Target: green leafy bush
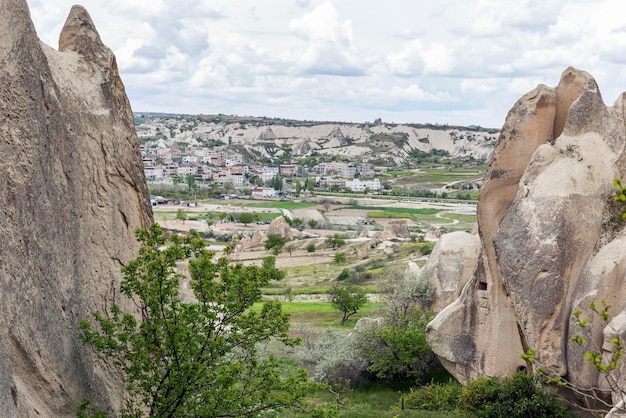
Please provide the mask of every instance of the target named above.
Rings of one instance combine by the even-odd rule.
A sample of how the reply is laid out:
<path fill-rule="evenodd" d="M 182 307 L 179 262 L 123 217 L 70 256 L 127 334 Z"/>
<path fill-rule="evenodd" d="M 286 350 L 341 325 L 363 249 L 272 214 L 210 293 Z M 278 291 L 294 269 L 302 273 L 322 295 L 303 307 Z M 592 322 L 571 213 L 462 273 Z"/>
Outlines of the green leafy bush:
<path fill-rule="evenodd" d="M 563 418 L 571 416 L 565 405 L 558 399 L 555 393 L 548 390 L 539 377 L 528 375 L 524 372 L 519 372 L 509 378 L 498 379 L 493 377 L 483 378 L 475 380 L 462 387 L 454 381 L 447 384 L 433 384 L 410 390 L 409 394 L 404 397 L 404 404 L 405 408 L 438 411 L 455 411 L 479 418 Z"/>
<path fill-rule="evenodd" d="M 556 394 L 545 387 L 539 377 L 529 375 L 524 372 L 518 372 L 510 378 L 498 379 L 492 377 L 475 380 L 464 387 L 458 405 L 463 409 L 473 412 L 478 418 L 498 418 L 502 417 L 513 418 L 525 418 L 529 417 L 550 418 L 569 417 L 570 415 L 565 405 L 557 399 Z"/>
<path fill-rule="evenodd" d="M 451 382 L 446 384 L 432 384 L 420 387 L 415 389 L 411 389 L 410 393 L 404 397 L 404 404 L 405 408 L 433 411 L 454 411 L 458 409 L 459 399 L 463 389 L 461 385 L 455 382 Z"/>

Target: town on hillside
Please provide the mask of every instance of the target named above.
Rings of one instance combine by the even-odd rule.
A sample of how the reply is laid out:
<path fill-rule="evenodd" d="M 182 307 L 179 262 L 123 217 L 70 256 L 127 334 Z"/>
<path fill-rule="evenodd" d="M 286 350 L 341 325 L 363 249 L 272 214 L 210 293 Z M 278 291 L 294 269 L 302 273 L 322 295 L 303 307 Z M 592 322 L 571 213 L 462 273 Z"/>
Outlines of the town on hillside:
<path fill-rule="evenodd" d="M 470 191 L 477 190 L 481 185 L 476 182 L 452 182 L 441 188 L 434 184 L 430 188 L 421 181 L 411 181 L 411 173 L 419 178 L 419 173 L 432 168 L 448 169 L 479 166 L 489 160 L 498 132 L 478 127 L 467 128 L 413 125 L 390 125 L 378 120 L 376 124 L 320 123 L 290 121 L 262 118 L 144 114 L 135 114 L 146 180 L 152 189 L 158 192 L 184 190 L 195 193 L 203 192 L 218 197 L 226 198 L 248 196 L 254 198 L 292 198 L 316 192 L 343 193 L 365 195 L 395 195 L 440 198 L 472 199 Z M 397 177 L 404 178 L 404 185 L 398 182 Z M 392 175 L 402 170 L 403 176 Z"/>

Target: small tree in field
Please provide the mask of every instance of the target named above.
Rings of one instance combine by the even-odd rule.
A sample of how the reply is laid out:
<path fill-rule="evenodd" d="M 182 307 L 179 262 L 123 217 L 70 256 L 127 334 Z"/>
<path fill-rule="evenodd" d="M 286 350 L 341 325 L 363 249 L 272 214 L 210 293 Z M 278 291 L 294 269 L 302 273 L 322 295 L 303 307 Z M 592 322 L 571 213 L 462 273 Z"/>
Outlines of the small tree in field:
<path fill-rule="evenodd" d="M 176 216 L 176 220 L 180 220 L 184 223 L 187 218 L 188 217 L 186 212 L 184 210 L 180 209 L 178 209 Z"/>
<path fill-rule="evenodd" d="M 258 352 L 258 344 L 274 340 L 292 347 L 299 342 L 288 337 L 289 319 L 277 302 L 266 302 L 260 310 L 251 310 L 253 304 L 261 299 L 261 288 L 271 280 L 280 279 L 285 275 L 275 267 L 273 258 L 266 259 L 260 267 L 230 263 L 226 256 L 214 261 L 213 254 L 205 249 L 205 243 L 196 232 L 184 238 L 174 235 L 168 241 L 158 225 L 154 224 L 147 230 L 139 230 L 136 235 L 141 243 L 138 257 L 123 268 L 124 278 L 121 284 L 121 293 L 133 301 L 139 311 L 137 316 L 123 312 L 119 306 L 113 305 L 108 313 L 93 313 L 93 320 L 80 322 L 81 340 L 106 356 L 120 369 L 126 381 L 127 400 L 119 416 L 126 417 L 217 417 L 256 416 L 266 411 L 300 405 L 311 387 L 304 370 L 284 371 L 274 356 L 261 357 Z M 178 264 L 188 260 L 189 274 L 189 288 L 194 292 L 191 299 L 180 294 L 180 281 L 186 278 L 177 271 Z M 83 408 L 89 408 L 89 402 L 83 402 Z"/>
<path fill-rule="evenodd" d="M 343 317 L 340 325 L 344 325 L 349 317 L 357 313 L 359 309 L 363 307 L 368 300 L 365 292 L 362 288 L 355 286 L 335 286 L 330 290 L 331 302 L 333 308 L 343 313 Z"/>
<path fill-rule="evenodd" d="M 341 234 L 333 234 L 326 237 L 325 242 L 327 246 L 332 248 L 332 250 L 334 250 L 343 246 L 346 242 L 346 236 Z"/>
<path fill-rule="evenodd" d="M 287 241 L 287 238 L 279 234 L 269 234 L 265 242 L 264 247 L 267 250 L 271 250 L 274 255 L 278 255 L 282 250 Z"/>
<path fill-rule="evenodd" d="M 347 258 L 345 253 L 343 252 L 336 252 L 333 257 L 333 261 L 337 264 L 342 264 L 346 262 Z"/>
<path fill-rule="evenodd" d="M 254 220 L 254 214 L 249 212 L 241 212 L 243 213 L 239 213 L 238 218 L 239 222 L 244 224 L 245 225 L 253 222 Z"/>

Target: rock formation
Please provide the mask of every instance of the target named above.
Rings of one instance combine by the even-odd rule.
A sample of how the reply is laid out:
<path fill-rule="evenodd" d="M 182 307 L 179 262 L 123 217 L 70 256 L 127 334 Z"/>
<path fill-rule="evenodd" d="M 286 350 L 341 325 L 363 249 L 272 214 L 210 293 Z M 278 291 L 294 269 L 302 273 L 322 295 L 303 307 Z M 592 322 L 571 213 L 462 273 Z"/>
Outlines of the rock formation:
<path fill-rule="evenodd" d="M 290 226 L 287 222 L 283 216 L 281 216 L 274 219 L 271 223 L 267 230 L 266 235 L 278 234 L 290 240 L 294 239 L 294 236 Z"/>
<path fill-rule="evenodd" d="M 385 228 L 381 234 L 380 239 L 385 240 L 404 239 L 410 237 L 407 220 L 403 219 L 404 220 L 395 220 L 389 221 Z"/>
<path fill-rule="evenodd" d="M 474 235 L 461 231 L 442 235 L 431 255 L 425 269 L 433 286 L 434 294 L 434 303 L 430 308 L 438 312 L 460 296 L 460 292 L 473 275 L 476 268 L 480 247 L 480 240 L 478 235 Z"/>
<path fill-rule="evenodd" d="M 626 141 L 625 94 L 621 95 L 611 108 L 604 104 L 595 80 L 585 72 L 568 67 L 555 89 L 541 85 L 521 98 L 509 112 L 481 191 L 478 209 L 480 251 L 465 255 L 468 264 L 476 267 L 468 281 L 465 269 L 431 271 L 435 286 L 443 288 L 448 284 L 459 283 L 459 297 L 441 311 L 429 326 L 428 340 L 447 368 L 462 382 L 484 375 L 496 376 L 509 375 L 519 368 L 528 367 L 519 356 L 530 348 L 536 348 L 540 363 L 552 373 L 562 376 L 580 387 L 603 386 L 602 377 L 581 357 L 593 344 L 602 347 L 604 323 L 595 317 L 590 325 L 589 344 L 577 349 L 567 339 L 578 332 L 571 315 L 573 310 L 586 307 L 587 302 L 604 300 L 612 307 L 610 313 L 615 317 L 626 311 L 626 233 L 623 225 L 616 225 L 620 209 L 611 204 L 612 179 L 626 177 L 626 158 L 624 147 Z M 442 265 L 446 252 L 436 248 L 430 264 Z"/>
<path fill-rule="evenodd" d="M 98 407 L 119 407 L 122 395 L 119 377 L 111 367 L 92 355 L 92 349 L 83 347 L 78 338 L 78 324 L 93 311 L 102 311 L 118 298 L 121 266 L 134 257 L 138 248 L 133 234 L 136 227 L 149 225 L 152 217 L 132 113 L 112 52 L 103 45 L 87 12 L 80 6 L 73 6 L 60 36 L 58 51 L 42 44 L 37 37 L 25 0 L 3 0 L 0 5 L 0 154 L 3 158 L 0 192 L 0 302 L 0 417 L 73 416 L 82 397 L 90 397 Z"/>

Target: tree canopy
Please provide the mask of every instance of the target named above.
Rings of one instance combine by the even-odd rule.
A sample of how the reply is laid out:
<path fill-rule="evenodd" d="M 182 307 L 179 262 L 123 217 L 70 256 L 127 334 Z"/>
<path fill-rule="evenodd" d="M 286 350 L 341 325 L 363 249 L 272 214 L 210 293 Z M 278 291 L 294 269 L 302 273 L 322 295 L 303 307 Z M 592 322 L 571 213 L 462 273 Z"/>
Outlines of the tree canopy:
<path fill-rule="evenodd" d="M 304 370 L 298 369 L 286 372 L 274 356 L 261 357 L 258 351 L 259 344 L 274 340 L 292 347 L 299 342 L 288 336 L 289 318 L 277 302 L 266 302 L 260 310 L 250 308 L 261 299 L 260 287 L 275 279 L 281 279 L 285 274 L 274 267 L 274 257 L 266 258 L 261 266 L 246 266 L 229 262 L 227 254 L 214 262 L 212 253 L 205 249 L 205 243 L 196 232 L 184 238 L 174 235 L 166 240 L 159 225 L 154 224 L 147 230 L 137 230 L 137 236 L 141 244 L 138 257 L 123 268 L 122 294 L 133 301 L 138 312 L 125 312 L 117 305 L 113 305 L 108 313 L 93 312 L 93 321 L 81 321 L 81 340 L 111 359 L 125 376 L 128 398 L 121 412 L 121 417 L 178 417 L 182 416 L 207 417 L 253 416 L 261 412 L 300 405 L 311 386 Z M 189 278 L 178 272 L 179 263 L 188 261 Z M 182 280 L 188 280 L 192 294 L 181 293 Z"/>
<path fill-rule="evenodd" d="M 327 236 L 325 240 L 326 245 L 330 247 L 334 250 L 346 244 L 346 236 L 341 234 L 333 234 L 328 236 Z"/>
<path fill-rule="evenodd" d="M 368 301 L 365 291 L 361 288 L 356 286 L 334 286 L 330 291 L 332 307 L 344 314 L 340 325 L 344 325 L 349 317 L 357 313 L 360 308 Z"/>

